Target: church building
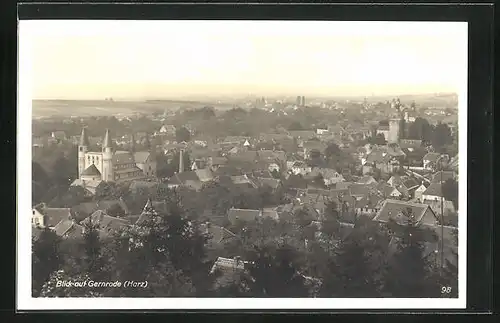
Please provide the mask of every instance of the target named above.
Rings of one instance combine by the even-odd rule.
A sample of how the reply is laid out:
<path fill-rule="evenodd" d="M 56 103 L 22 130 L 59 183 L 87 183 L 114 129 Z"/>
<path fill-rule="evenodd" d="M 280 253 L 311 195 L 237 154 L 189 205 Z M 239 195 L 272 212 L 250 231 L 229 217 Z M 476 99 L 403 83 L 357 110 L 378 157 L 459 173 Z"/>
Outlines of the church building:
<path fill-rule="evenodd" d="M 156 177 L 156 162 L 154 155 L 151 151 L 146 151 L 134 152 L 134 139 L 132 139 L 131 151 L 122 151 L 114 149 L 109 130 L 106 130 L 105 136 L 101 146 L 102 151 L 89 151 L 89 142 L 85 127 L 82 132 L 78 149 L 78 171 L 79 179 L 83 181 L 97 181 L 120 182 L 150 178 Z"/>

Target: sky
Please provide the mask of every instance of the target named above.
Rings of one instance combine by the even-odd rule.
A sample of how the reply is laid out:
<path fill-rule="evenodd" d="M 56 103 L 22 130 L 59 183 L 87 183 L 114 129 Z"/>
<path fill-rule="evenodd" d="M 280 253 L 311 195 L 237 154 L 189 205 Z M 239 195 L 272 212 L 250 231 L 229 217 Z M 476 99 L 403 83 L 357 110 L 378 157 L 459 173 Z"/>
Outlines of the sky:
<path fill-rule="evenodd" d="M 411 94 L 459 91 L 467 77 L 467 23 L 433 22 L 374 22 L 224 21 L 40 21 L 20 21 L 20 37 L 29 39 L 30 45 L 33 99 L 101 99 L 112 97 L 117 99 L 185 97 L 191 95 L 310 95 L 325 96 Z"/>

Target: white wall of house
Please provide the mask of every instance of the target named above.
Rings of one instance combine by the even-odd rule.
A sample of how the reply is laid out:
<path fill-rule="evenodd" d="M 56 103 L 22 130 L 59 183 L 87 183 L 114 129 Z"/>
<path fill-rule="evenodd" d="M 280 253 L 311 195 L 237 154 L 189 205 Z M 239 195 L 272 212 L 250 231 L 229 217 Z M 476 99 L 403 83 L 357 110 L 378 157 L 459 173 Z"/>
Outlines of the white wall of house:
<path fill-rule="evenodd" d="M 36 227 L 45 227 L 44 218 L 44 217 L 38 210 L 34 209 L 32 211 L 32 225 Z"/>
<path fill-rule="evenodd" d="M 299 174 L 304 176 L 310 173 L 311 173 L 312 169 L 311 167 L 305 166 L 303 167 L 292 167 L 292 173 L 295 175 L 299 175 Z"/>
<path fill-rule="evenodd" d="M 268 167 L 268 169 L 271 173 L 272 172 L 276 170 L 278 173 L 280 170 L 280 169 L 279 165 L 275 163 L 271 163 Z"/>

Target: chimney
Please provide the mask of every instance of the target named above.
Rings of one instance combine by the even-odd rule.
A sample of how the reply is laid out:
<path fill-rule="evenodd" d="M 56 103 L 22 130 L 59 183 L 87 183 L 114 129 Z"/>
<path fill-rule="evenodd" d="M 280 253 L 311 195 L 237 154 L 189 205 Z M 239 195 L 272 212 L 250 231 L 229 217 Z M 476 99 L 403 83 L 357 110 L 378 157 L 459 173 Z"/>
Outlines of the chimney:
<path fill-rule="evenodd" d="M 183 153 L 183 149 L 180 150 L 179 159 L 179 171 L 177 172 L 182 173 L 184 170 L 184 164 Z"/>

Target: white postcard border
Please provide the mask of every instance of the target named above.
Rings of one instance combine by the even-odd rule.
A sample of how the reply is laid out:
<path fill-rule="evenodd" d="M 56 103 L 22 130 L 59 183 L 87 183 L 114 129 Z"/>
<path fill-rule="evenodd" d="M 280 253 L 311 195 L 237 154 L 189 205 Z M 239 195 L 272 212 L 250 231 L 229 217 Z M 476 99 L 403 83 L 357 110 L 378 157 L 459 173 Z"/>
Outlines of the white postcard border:
<path fill-rule="evenodd" d="M 79 31 L 102 30 L 104 24 L 122 26 L 126 22 L 109 21 L 46 21 L 28 20 L 19 22 L 18 42 L 19 54 L 18 66 L 19 76 L 18 100 L 17 163 L 17 263 L 17 310 L 54 310 L 87 309 L 91 310 L 144 309 L 203 309 L 207 310 L 224 309 L 288 309 L 292 310 L 309 309 L 458 309 L 466 307 L 467 215 L 467 53 L 467 22 L 439 22 L 440 24 L 454 24 L 464 35 L 464 50 L 456 55 L 463 55 L 463 65 L 456 68 L 463 68 L 462 86 L 459 93 L 459 150 L 460 154 L 459 173 L 459 294 L 459 299 L 334 299 L 316 298 L 271 298 L 267 299 L 249 298 L 82 298 L 31 298 L 31 220 L 30 222 L 32 188 L 31 183 L 32 89 L 32 54 L 32 36 L 41 32 L 40 26 L 45 24 L 46 30 L 65 29 L 67 32 L 78 29 L 61 27 L 61 23 L 81 24 Z M 349 22 L 353 26 L 368 28 L 372 32 L 388 22 Z M 400 24 L 413 25 L 413 29 L 424 29 L 432 31 L 432 25 L 438 22 L 396 22 Z M 143 27 L 147 24 L 159 24 L 159 21 L 127 21 L 126 23 Z M 303 27 L 296 24 L 319 23 L 317 22 L 287 22 L 291 27 Z M 319 22 L 346 24 L 347 22 Z M 395 33 L 400 28 L 389 28 Z M 191 20 L 190 24 L 198 23 Z M 272 24 L 277 22 L 264 22 Z"/>

